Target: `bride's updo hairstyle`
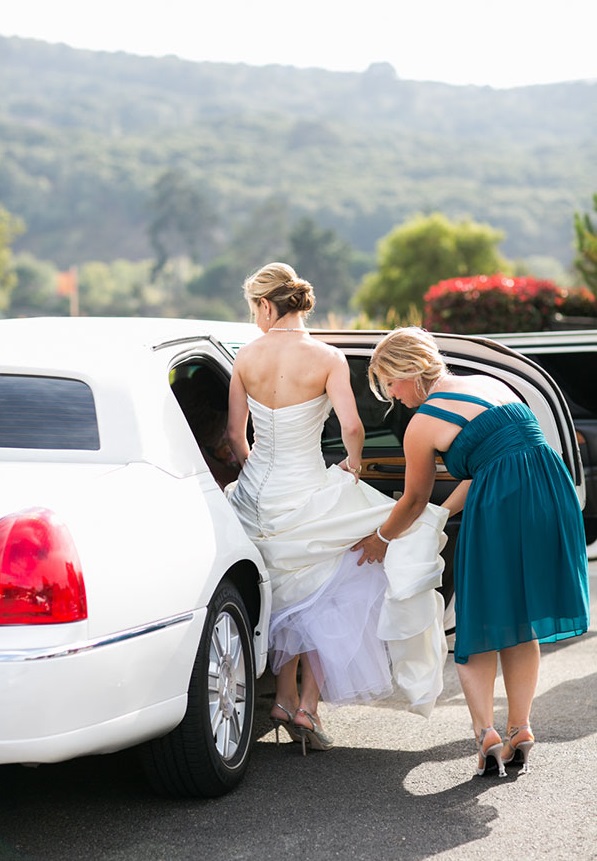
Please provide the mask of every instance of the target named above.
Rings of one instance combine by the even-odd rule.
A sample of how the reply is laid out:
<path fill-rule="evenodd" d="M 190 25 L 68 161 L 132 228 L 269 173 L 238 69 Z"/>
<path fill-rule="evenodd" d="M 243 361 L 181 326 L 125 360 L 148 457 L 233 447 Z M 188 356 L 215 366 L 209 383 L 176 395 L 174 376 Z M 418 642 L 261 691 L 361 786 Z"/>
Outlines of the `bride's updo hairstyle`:
<path fill-rule="evenodd" d="M 245 297 L 252 306 L 256 306 L 261 298 L 265 298 L 274 305 L 280 318 L 289 313 L 299 312 L 306 315 L 315 307 L 315 297 L 312 285 L 307 281 L 298 277 L 294 269 L 286 263 L 274 262 L 263 267 L 245 280 L 243 287 Z"/>
<path fill-rule="evenodd" d="M 417 392 L 421 399 L 425 400 L 432 386 L 442 374 L 447 373 L 445 362 L 432 335 L 417 326 L 411 326 L 397 329 L 388 334 L 376 347 L 373 353 L 368 370 L 369 382 L 370 387 L 377 399 L 393 404 L 393 400 L 384 386 L 386 381 L 414 379 Z"/>

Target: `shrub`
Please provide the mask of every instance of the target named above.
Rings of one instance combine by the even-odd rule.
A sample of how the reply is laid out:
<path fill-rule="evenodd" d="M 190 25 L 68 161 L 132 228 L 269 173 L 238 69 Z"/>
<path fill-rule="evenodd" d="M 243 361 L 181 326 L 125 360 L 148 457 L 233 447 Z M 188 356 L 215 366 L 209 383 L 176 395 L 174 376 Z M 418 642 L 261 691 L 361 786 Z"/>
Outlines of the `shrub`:
<path fill-rule="evenodd" d="M 561 305 L 558 310 L 562 314 L 569 316 L 596 317 L 597 313 L 597 300 L 595 296 L 587 286 L 582 287 L 562 290 L 563 297 Z"/>
<path fill-rule="evenodd" d="M 541 331 L 549 328 L 555 314 L 591 316 L 597 315 L 597 304 L 594 296 L 587 288 L 567 289 L 559 287 L 551 281 L 529 277 L 513 277 L 497 274 L 445 280 L 430 287 L 424 297 L 424 326 L 431 331 L 466 334 L 482 334 L 504 332 Z"/>

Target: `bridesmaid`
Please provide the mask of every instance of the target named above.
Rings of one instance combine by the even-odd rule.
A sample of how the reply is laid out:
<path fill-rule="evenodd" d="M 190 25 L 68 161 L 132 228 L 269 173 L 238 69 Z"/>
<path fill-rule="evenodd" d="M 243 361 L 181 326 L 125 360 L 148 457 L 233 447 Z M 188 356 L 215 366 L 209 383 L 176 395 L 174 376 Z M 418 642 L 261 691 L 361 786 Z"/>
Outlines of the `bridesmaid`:
<path fill-rule="evenodd" d="M 505 384 L 485 375 L 453 376 L 449 373 L 432 335 L 415 326 L 392 331 L 376 347 L 369 367 L 370 385 L 377 398 L 418 408 L 405 433 L 404 450 L 406 461 L 405 491 L 379 529 L 354 546 L 368 558 L 382 559 L 386 551 L 385 541 L 396 538 L 417 517 L 430 498 L 435 476 L 435 454 L 440 451 L 451 475 L 463 480 L 443 504 L 454 514 L 463 511 L 454 560 L 456 612 L 455 661 L 472 720 L 478 748 L 478 774 L 483 775 L 491 764 L 504 777 L 506 764 L 517 762 L 528 772 L 529 753 L 535 741 L 529 720 L 538 678 L 540 658 L 539 644 L 555 642 L 587 632 L 589 621 L 588 565 L 582 515 L 574 485 L 561 457 L 548 445 L 535 416 Z M 507 694 L 508 712 L 504 742 L 494 727 L 494 688 L 499 657 Z"/>

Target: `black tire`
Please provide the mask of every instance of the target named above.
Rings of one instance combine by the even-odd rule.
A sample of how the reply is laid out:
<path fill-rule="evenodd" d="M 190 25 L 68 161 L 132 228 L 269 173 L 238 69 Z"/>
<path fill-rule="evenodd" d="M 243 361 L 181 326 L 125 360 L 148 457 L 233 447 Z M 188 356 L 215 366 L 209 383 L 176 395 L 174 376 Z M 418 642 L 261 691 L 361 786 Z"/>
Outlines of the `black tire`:
<path fill-rule="evenodd" d="M 187 710 L 181 723 L 164 737 L 150 741 L 141 747 L 141 759 L 150 784 L 158 794 L 174 797 L 218 797 L 233 789 L 242 780 L 248 765 L 252 741 L 255 703 L 255 667 L 250 623 L 240 592 L 225 579 L 217 589 L 210 603 L 204 629 L 190 679 Z"/>

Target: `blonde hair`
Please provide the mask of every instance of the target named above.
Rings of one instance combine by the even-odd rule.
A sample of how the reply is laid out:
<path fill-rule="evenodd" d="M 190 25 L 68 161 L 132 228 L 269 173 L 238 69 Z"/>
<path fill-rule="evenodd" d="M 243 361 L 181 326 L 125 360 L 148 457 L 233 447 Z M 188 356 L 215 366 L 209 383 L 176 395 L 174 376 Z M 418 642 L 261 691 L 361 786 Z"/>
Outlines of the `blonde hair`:
<path fill-rule="evenodd" d="M 276 307 L 279 317 L 292 313 L 300 312 L 306 315 L 315 307 L 315 297 L 312 285 L 308 281 L 301 279 L 290 265 L 278 262 L 273 262 L 261 268 L 245 280 L 243 287 L 245 297 L 249 303 L 257 304 L 261 298 L 266 298 Z"/>
<path fill-rule="evenodd" d="M 397 329 L 391 332 L 375 347 L 368 370 L 370 388 L 378 399 L 392 403 L 393 400 L 386 390 L 385 381 L 414 379 L 420 388 L 419 394 L 424 400 L 435 381 L 443 374 L 447 372 L 445 362 L 432 335 L 417 326 L 410 326 Z"/>

